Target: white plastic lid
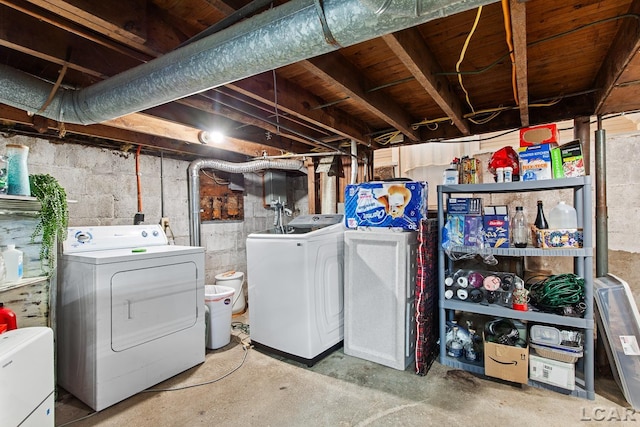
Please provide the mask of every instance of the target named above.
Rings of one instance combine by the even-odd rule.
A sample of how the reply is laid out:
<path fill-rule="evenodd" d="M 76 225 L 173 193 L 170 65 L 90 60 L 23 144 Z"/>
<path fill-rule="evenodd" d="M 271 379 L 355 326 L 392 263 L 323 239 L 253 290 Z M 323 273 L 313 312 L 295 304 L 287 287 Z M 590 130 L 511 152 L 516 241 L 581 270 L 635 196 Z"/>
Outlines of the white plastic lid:
<path fill-rule="evenodd" d="M 7 247 L 8 250 L 14 250 L 15 248 L 15 244 L 8 244 Z"/>

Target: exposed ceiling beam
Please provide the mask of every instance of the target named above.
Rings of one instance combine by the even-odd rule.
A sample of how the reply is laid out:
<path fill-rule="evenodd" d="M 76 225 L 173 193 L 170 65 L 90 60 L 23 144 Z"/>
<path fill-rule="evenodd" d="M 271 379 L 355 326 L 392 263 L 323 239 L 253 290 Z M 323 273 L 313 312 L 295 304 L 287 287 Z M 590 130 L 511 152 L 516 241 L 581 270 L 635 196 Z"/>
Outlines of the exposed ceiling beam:
<path fill-rule="evenodd" d="M 27 26 L 18 11 L 0 6 L 0 45 L 47 61 L 60 66 L 67 65 L 70 70 L 75 70 L 93 76 L 98 80 L 103 79 L 134 66 L 139 65 L 141 62 L 118 53 L 73 34 L 69 34 L 62 30 L 34 18 L 28 17 L 29 22 Z M 74 46 L 72 51 L 68 46 Z M 41 36 L 47 33 L 47 37 Z"/>
<path fill-rule="evenodd" d="M 344 59 L 340 53 L 330 53 L 300 62 L 301 66 L 318 77 L 338 87 L 352 99 L 402 133 L 409 139 L 415 142 L 419 140 L 418 134 L 412 127 L 412 121 L 410 115 L 381 91 L 369 92 L 365 89 L 367 83 L 362 76 L 361 71 Z"/>
<path fill-rule="evenodd" d="M 327 109 L 314 109 L 310 107 L 323 102 L 303 88 L 295 85 L 282 78 L 277 78 L 277 105 L 278 109 L 288 114 L 310 122 L 314 125 L 326 129 L 331 133 L 341 135 L 346 139 L 352 139 L 362 144 L 368 145 L 372 142 L 366 134 L 368 131 L 365 124 L 356 120 L 336 109 L 329 109 L 330 115 Z M 264 73 L 250 78 L 228 84 L 226 86 L 246 96 L 271 106 L 276 107 L 273 73 Z"/>
<path fill-rule="evenodd" d="M 5 5 L 33 18 L 39 22 L 48 24 L 52 26 L 90 41 L 98 45 L 106 47 L 114 51 L 142 62 L 150 60 L 153 56 L 148 55 L 127 47 L 119 43 L 98 36 L 93 32 L 86 28 L 72 22 L 63 19 L 47 10 L 36 7 L 25 0 L 0 0 L 0 4 Z M 31 31 L 31 26 L 23 26 L 22 31 Z M 38 33 L 41 35 L 47 33 Z M 22 22 L 21 18 L 18 22 Z"/>
<path fill-rule="evenodd" d="M 446 77 L 440 74 L 443 70 L 432 52 L 424 42 L 417 29 L 413 28 L 382 36 L 385 42 L 404 64 L 416 79 L 451 120 L 463 135 L 469 135 L 470 130 L 467 122 L 464 118 L 461 105 Z"/>
<path fill-rule="evenodd" d="M 595 80 L 594 87 L 601 89 L 595 101 L 595 114 L 601 114 L 607 100 L 619 79 L 629 64 L 640 48 L 640 21 L 637 19 L 626 19 L 622 23 L 600 68 Z M 630 14 L 640 14 L 640 0 L 634 0 L 631 5 L 628 12 Z"/>
<path fill-rule="evenodd" d="M 119 2 L 117 8 L 110 2 L 96 2 L 89 0 L 28 0 L 29 2 L 95 31 L 108 37 L 126 44 L 133 43 L 142 47 L 147 39 L 146 0 L 131 0 L 124 2 Z"/>
<path fill-rule="evenodd" d="M 529 126 L 529 102 L 527 70 L 527 48 L 526 25 L 526 4 L 519 0 L 510 0 L 510 9 L 513 49 L 515 60 L 515 82 L 517 90 L 517 100 L 520 112 L 521 124 L 524 127 Z"/>

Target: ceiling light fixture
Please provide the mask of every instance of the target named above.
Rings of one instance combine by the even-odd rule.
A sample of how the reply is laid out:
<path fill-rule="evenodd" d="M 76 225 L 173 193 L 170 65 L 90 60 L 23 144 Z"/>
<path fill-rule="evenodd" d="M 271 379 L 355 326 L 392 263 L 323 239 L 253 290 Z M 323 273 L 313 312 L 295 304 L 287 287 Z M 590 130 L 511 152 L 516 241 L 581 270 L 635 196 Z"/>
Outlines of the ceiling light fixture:
<path fill-rule="evenodd" d="M 199 141 L 203 144 L 219 144 L 223 142 L 225 136 L 221 132 L 217 131 L 201 131 L 198 135 Z"/>

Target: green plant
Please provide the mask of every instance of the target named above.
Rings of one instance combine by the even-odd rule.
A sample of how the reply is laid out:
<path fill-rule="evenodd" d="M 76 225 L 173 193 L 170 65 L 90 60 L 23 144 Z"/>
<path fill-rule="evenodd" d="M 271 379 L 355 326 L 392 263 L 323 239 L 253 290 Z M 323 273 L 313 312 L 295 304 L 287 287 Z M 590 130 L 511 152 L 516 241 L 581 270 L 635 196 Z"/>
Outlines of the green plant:
<path fill-rule="evenodd" d="M 65 191 L 53 176 L 46 174 L 30 175 L 30 184 L 32 196 L 36 197 L 41 204 L 41 209 L 39 215 L 39 220 L 31 236 L 32 244 L 38 236 L 42 234 L 42 239 L 40 251 L 40 259 L 42 267 L 47 259 L 48 274 L 52 274 L 55 268 L 56 256 L 56 244 L 57 238 L 64 240 L 67 236 L 68 214 L 67 196 Z"/>

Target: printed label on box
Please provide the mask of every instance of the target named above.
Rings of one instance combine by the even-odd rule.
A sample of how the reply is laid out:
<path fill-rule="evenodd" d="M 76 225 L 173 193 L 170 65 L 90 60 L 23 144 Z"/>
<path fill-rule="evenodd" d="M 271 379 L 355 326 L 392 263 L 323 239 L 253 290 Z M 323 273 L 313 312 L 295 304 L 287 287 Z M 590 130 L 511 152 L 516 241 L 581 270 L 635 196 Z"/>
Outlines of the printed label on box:
<path fill-rule="evenodd" d="M 378 227 L 397 228 L 407 230 L 418 230 L 421 219 L 426 217 L 427 196 L 427 182 L 404 181 L 402 182 L 374 182 L 347 185 L 345 192 L 345 223 L 348 228 L 367 227 Z"/>

